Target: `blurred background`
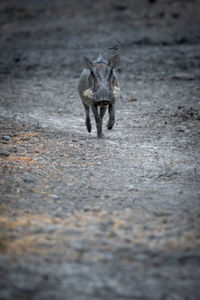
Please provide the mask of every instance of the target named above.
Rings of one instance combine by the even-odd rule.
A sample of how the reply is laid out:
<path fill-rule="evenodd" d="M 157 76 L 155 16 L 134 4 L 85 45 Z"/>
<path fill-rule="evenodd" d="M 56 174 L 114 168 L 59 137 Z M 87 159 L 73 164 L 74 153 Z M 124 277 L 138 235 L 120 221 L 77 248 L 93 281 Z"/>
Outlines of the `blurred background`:
<path fill-rule="evenodd" d="M 20 0 L 16 1 L 12 0 L 1 0 L 0 5 L 1 52 L 0 63 L 1 70 L 0 73 L 1 77 L 10 76 L 17 76 L 19 77 L 28 76 L 32 74 L 52 77 L 63 76 L 77 76 L 81 69 L 80 64 L 82 55 L 87 55 L 94 59 L 97 56 L 99 49 L 115 44 L 120 44 L 124 56 L 128 55 L 131 49 L 138 46 L 142 49 L 147 46 L 161 46 L 166 47 L 170 46 L 195 44 L 199 43 L 200 37 L 200 0 L 127 0 L 121 1 L 115 0 L 103 1 L 87 0 L 53 0 L 49 1 L 45 0 Z M 123 64 L 130 70 L 130 60 Z M 129 60 L 126 56 L 125 60 Z"/>

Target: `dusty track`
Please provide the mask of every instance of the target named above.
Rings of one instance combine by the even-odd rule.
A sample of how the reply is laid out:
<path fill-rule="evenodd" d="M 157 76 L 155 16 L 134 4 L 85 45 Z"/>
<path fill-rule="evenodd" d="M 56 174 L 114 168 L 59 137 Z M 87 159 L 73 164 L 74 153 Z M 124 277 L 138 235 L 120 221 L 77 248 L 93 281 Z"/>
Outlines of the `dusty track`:
<path fill-rule="evenodd" d="M 61 1 L 43 1 L 17 2 L 7 1 L 0 4 L 1 14 L 1 44 L 2 54 L 0 60 L 0 97 L 1 137 L 8 135 L 10 140 L 1 139 L 0 159 L 1 169 L 0 224 L 0 299 L 133 299 L 198 300 L 200 271 L 199 152 L 199 124 L 200 120 L 199 105 L 200 54 L 199 35 L 199 1 L 164 1 L 152 4 L 142 1 L 124 1 L 123 5 L 115 1 Z M 111 132 L 104 130 L 106 136 L 104 140 L 96 140 L 95 124 L 93 119 L 93 132 L 89 135 L 84 125 L 84 111 L 76 90 L 79 75 L 82 69 L 81 55 L 95 58 L 99 49 L 117 43 L 121 44 L 121 65 L 119 72 L 121 91 L 116 107 L 116 125 Z"/>

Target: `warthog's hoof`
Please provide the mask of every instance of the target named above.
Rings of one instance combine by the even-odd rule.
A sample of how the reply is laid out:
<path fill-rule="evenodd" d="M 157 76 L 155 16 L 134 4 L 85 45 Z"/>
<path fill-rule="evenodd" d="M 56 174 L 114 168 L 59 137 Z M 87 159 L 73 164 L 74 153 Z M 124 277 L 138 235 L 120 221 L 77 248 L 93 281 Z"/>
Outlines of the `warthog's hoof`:
<path fill-rule="evenodd" d="M 92 128 L 91 123 L 89 122 L 85 124 L 87 125 L 86 126 L 89 133 L 91 132 Z"/>
<path fill-rule="evenodd" d="M 111 130 L 113 128 L 114 124 L 114 122 L 108 122 L 107 127 L 108 130 Z"/>
<path fill-rule="evenodd" d="M 99 134 L 98 134 L 97 138 L 100 139 L 104 139 L 105 137 L 103 133 Z"/>

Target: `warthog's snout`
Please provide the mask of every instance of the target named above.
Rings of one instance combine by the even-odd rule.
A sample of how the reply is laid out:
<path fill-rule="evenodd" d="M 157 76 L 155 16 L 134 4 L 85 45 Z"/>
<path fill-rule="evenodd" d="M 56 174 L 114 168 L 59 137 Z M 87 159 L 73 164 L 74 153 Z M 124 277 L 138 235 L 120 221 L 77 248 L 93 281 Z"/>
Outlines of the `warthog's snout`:
<path fill-rule="evenodd" d="M 93 98 L 95 102 L 98 106 L 105 106 L 111 103 L 113 99 L 113 93 L 107 89 L 103 88 L 99 90 L 93 94 Z"/>
<path fill-rule="evenodd" d="M 99 106 L 106 106 L 112 102 L 108 100 L 100 100 L 95 103 Z"/>

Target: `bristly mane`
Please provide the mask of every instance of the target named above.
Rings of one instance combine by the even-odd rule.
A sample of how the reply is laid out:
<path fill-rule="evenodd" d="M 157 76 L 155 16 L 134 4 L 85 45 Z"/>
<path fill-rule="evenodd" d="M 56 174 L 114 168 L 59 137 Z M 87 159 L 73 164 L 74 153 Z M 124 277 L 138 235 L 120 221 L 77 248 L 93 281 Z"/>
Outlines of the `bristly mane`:
<path fill-rule="evenodd" d="M 114 45 L 116 46 L 106 48 L 102 50 L 99 54 L 98 58 L 97 59 L 95 62 L 96 63 L 102 63 L 107 64 L 107 62 L 103 57 L 103 53 L 109 50 L 118 50 L 120 49 L 119 45 Z"/>

